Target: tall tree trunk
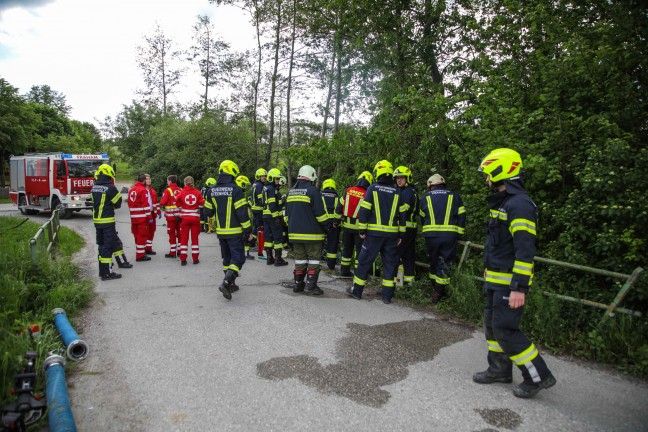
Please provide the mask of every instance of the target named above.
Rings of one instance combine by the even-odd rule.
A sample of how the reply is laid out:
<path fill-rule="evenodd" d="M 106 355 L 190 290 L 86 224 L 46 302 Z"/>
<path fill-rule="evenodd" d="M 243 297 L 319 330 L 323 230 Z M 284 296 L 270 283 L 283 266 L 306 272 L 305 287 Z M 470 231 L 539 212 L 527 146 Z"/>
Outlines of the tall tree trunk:
<path fill-rule="evenodd" d="M 257 61 L 257 76 L 254 85 L 254 94 L 253 117 L 253 126 L 255 146 L 255 166 L 259 167 L 259 149 L 260 143 L 258 131 L 258 102 L 259 88 L 261 80 L 262 54 L 262 48 L 260 36 L 261 32 L 260 25 L 260 12 L 258 2 L 258 0 L 254 0 L 255 14 L 255 23 L 257 39 L 258 58 Z"/>
<path fill-rule="evenodd" d="M 337 53 L 338 62 L 337 60 L 336 87 L 336 100 L 334 122 L 334 133 L 338 133 L 339 128 L 340 110 L 342 95 L 342 43 L 341 39 L 336 31 L 336 45 L 335 50 Z"/>
<path fill-rule="evenodd" d="M 165 50 L 163 46 L 161 54 L 162 81 L 163 99 L 163 113 L 166 117 L 167 111 L 167 100 L 166 79 L 166 70 L 165 65 L 166 67 L 165 58 Z"/>
<path fill-rule="evenodd" d="M 203 115 L 207 115 L 208 105 L 208 91 L 210 79 L 210 70 L 209 66 L 206 69 L 204 97 L 203 106 Z M 207 27 L 207 55 L 206 62 L 207 60 L 207 65 L 210 65 L 211 57 L 211 35 Z"/>
<path fill-rule="evenodd" d="M 324 118 L 322 127 L 321 136 L 323 139 L 326 135 L 328 126 L 328 119 L 330 111 L 330 103 L 332 95 L 334 70 L 335 70 L 336 59 L 335 42 L 333 45 L 333 52 L 331 62 L 331 68 L 328 77 L 329 83 L 328 87 L 328 91 L 326 101 L 324 112 Z"/>
<path fill-rule="evenodd" d="M 280 40 L 282 20 L 281 5 L 282 0 L 277 0 L 277 15 L 275 39 L 275 46 L 274 65 L 271 83 L 270 110 L 270 120 L 268 148 L 266 155 L 266 165 L 269 166 L 270 162 L 274 139 L 274 128 L 275 124 L 274 120 L 275 102 L 275 97 L 276 91 L 278 70 L 279 56 Z"/>
<path fill-rule="evenodd" d="M 286 147 L 290 147 L 292 143 L 291 126 L 291 104 L 292 78 L 292 73 L 294 65 L 294 59 L 296 31 L 297 4 L 297 0 L 293 0 L 293 15 L 292 20 L 291 45 L 289 67 L 287 85 L 286 108 Z M 287 160 L 287 173 L 288 187 L 292 188 L 291 163 L 290 159 Z"/>

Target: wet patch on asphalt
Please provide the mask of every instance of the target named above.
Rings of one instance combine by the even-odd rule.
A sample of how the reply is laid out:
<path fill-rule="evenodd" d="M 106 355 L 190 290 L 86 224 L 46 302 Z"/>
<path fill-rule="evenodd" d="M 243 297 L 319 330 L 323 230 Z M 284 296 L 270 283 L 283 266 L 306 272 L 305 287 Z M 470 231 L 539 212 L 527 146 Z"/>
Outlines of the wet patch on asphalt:
<path fill-rule="evenodd" d="M 271 380 L 298 379 L 304 384 L 326 394 L 335 394 L 349 399 L 357 403 L 373 407 L 381 407 L 389 401 L 390 393 L 380 387 L 396 383 L 408 377 L 408 366 L 418 363 L 432 360 L 438 353 L 440 349 L 472 337 L 471 329 L 444 321 L 429 319 L 416 320 L 372 326 L 352 323 L 347 325 L 350 334 L 337 342 L 336 349 L 338 363 L 322 366 L 317 358 L 306 355 L 273 358 L 257 365 L 257 374 L 263 378 Z"/>
<path fill-rule="evenodd" d="M 492 426 L 505 429 L 514 430 L 522 424 L 522 417 L 517 413 L 507 408 L 502 409 L 474 409 L 483 418 L 485 422 Z"/>

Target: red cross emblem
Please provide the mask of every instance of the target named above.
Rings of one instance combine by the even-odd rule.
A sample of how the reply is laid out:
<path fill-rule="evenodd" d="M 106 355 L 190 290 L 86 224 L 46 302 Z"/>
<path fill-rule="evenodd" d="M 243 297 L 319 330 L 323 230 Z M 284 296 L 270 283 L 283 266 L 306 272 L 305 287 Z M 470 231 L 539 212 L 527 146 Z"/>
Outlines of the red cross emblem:
<path fill-rule="evenodd" d="M 196 196 L 194 195 L 187 195 L 184 200 L 186 204 L 191 206 L 195 204 L 196 204 L 197 200 Z"/>
<path fill-rule="evenodd" d="M 135 202 L 137 197 L 137 192 L 133 190 L 129 194 L 129 200 L 133 202 Z"/>

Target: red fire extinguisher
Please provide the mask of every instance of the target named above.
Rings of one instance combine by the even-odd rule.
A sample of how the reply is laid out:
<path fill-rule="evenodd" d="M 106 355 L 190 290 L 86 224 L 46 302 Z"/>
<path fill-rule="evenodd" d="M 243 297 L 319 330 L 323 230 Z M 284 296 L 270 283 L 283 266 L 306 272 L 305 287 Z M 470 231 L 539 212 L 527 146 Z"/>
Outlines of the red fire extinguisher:
<path fill-rule="evenodd" d="M 265 240 L 263 230 L 264 227 L 259 227 L 257 232 L 258 258 L 263 259 L 267 258 L 263 255 L 264 247 Z"/>

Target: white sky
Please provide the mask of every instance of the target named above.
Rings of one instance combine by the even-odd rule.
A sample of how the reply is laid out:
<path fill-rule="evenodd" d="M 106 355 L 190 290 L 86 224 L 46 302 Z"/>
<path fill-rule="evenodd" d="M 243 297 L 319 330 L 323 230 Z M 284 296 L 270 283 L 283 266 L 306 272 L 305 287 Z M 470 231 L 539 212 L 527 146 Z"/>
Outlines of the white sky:
<path fill-rule="evenodd" d="M 208 15 L 220 36 L 229 42 L 234 50 L 252 49 L 256 46 L 253 29 L 246 14 L 236 8 L 212 5 L 206 0 L 0 0 L 0 76 L 24 94 L 34 85 L 47 85 L 66 96 L 66 101 L 72 108 L 71 117 L 77 120 L 97 123 L 109 115 L 113 117 L 134 99 L 136 90 L 143 88 L 142 75 L 136 65 L 136 46 L 144 44 L 144 35 L 152 35 L 157 23 L 173 42 L 176 49 L 189 49 L 197 15 Z M 200 93 L 198 76 L 189 72 L 182 81 L 183 87 L 175 97 L 182 102 L 197 100 Z"/>

